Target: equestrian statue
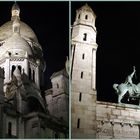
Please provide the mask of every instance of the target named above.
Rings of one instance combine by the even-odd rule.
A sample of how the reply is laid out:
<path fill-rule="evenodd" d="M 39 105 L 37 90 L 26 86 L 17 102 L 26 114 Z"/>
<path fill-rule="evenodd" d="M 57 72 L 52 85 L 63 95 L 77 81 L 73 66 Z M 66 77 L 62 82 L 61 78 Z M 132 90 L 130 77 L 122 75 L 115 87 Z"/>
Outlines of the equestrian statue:
<path fill-rule="evenodd" d="M 123 98 L 126 93 L 129 93 L 129 97 L 140 99 L 140 83 L 137 84 L 137 85 L 133 83 L 132 79 L 133 79 L 135 73 L 136 75 L 136 70 L 134 65 L 133 67 L 133 72 L 129 75 L 127 77 L 124 83 L 118 84 L 113 84 L 113 88 L 114 88 L 118 96 L 118 103 L 121 103 L 122 98 Z"/>

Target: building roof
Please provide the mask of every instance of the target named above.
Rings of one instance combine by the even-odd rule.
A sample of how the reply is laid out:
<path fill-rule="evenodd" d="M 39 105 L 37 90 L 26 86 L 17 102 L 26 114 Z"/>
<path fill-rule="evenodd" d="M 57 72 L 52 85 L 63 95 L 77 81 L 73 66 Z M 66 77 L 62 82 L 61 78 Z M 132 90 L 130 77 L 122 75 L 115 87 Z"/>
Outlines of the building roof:
<path fill-rule="evenodd" d="M 19 5 L 15 2 L 12 7 L 11 12 L 12 10 L 16 10 L 20 11 Z"/>
<path fill-rule="evenodd" d="M 96 18 L 96 15 L 93 11 L 91 7 L 86 3 L 86 4 L 81 7 L 76 11 L 80 11 L 79 10 L 90 12 L 93 13 L 93 14 Z"/>
<path fill-rule="evenodd" d="M 68 75 L 65 68 L 57 72 L 54 72 L 50 78 L 51 79 L 60 75 L 68 76 Z"/>

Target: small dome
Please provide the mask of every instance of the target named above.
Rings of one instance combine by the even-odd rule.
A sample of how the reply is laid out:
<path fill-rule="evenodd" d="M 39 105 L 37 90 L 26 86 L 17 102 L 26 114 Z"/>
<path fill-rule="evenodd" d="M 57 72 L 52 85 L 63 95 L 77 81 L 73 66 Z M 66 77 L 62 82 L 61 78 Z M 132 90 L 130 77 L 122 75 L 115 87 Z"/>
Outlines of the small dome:
<path fill-rule="evenodd" d="M 95 23 L 96 19 L 96 15 L 95 14 L 91 8 L 92 7 L 88 6 L 88 4 L 86 4 L 84 5 L 80 8 L 76 10 L 76 16 L 74 24 L 74 26 L 78 24 L 86 25 L 87 27 L 87 25 L 93 27 L 94 29 L 95 30 L 96 30 Z"/>
<path fill-rule="evenodd" d="M 82 6 L 79 10 L 83 10 L 93 12 L 93 11 L 90 6 L 86 3 L 86 4 Z"/>
<path fill-rule="evenodd" d="M 12 7 L 11 12 L 11 20 L 15 20 L 13 19 L 16 17 L 20 18 L 20 9 L 18 5 L 17 4 L 16 2 Z"/>
<path fill-rule="evenodd" d="M 80 10 L 89 12 L 93 13 L 94 16 L 96 17 L 96 16 L 91 7 L 86 3 L 86 4 L 82 6 L 82 7 L 77 10 L 79 11 Z"/>
<path fill-rule="evenodd" d="M 26 54 L 27 51 L 28 55 L 32 55 L 32 51 L 30 46 L 29 45 L 26 40 L 21 37 L 20 34 L 16 33 L 12 33 L 14 34 L 9 38 L 6 40 L 5 39 L 5 43 L 0 47 L 0 53 L 1 51 L 0 56 L 1 57 L 6 56 L 4 55 L 8 53 L 6 52 L 9 52 L 9 55 L 12 56 L 19 56 L 24 57 Z"/>
<path fill-rule="evenodd" d="M 16 10 L 20 11 L 19 5 L 15 2 L 12 7 L 11 11 Z"/>

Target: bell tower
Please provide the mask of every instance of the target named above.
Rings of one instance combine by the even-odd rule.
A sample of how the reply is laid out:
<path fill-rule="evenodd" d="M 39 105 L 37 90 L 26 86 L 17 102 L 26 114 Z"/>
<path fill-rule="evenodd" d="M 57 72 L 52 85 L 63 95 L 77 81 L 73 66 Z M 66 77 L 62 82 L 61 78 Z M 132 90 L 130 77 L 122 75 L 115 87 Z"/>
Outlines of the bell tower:
<path fill-rule="evenodd" d="M 76 16 L 75 21 L 72 27 L 72 46 L 71 67 L 71 80 L 72 86 L 71 84 L 72 110 L 72 138 L 95 138 L 96 132 L 96 125 L 94 122 L 96 114 L 96 55 L 97 47 L 96 38 L 97 30 L 96 32 L 95 22 L 96 16 L 95 14 L 90 7 L 86 4 L 76 11 Z"/>

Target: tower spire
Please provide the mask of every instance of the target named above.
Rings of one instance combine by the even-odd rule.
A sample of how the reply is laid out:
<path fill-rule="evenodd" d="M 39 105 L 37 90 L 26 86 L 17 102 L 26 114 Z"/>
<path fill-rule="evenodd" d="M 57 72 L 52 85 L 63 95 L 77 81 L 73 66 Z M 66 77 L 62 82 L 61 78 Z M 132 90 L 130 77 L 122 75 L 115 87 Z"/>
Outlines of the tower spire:
<path fill-rule="evenodd" d="M 11 12 L 11 20 L 14 20 L 16 18 L 14 17 L 20 18 L 20 8 L 18 4 L 16 2 L 16 0 L 12 7 Z"/>

